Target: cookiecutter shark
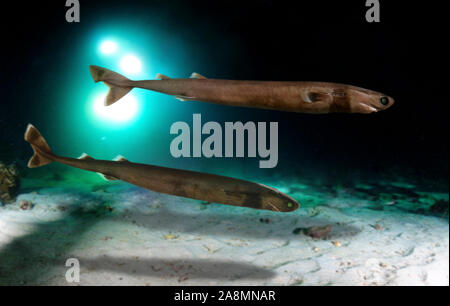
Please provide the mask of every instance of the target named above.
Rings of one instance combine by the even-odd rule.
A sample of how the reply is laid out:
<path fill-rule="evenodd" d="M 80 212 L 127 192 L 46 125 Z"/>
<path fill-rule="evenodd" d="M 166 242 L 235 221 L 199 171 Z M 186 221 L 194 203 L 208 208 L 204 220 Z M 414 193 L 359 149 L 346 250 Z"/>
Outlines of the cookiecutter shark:
<path fill-rule="evenodd" d="M 40 133 L 33 125 L 29 124 L 25 133 L 25 140 L 33 147 L 34 154 L 28 162 L 28 168 L 34 168 L 43 166 L 54 162 L 58 162 L 73 167 L 102 174 L 106 180 L 120 180 L 157 192 L 216 203 L 280 212 L 290 212 L 299 208 L 299 204 L 296 200 L 274 188 L 260 184 L 238 179 L 206 173 L 175 169 L 129 162 L 122 156 L 113 161 L 97 160 L 85 154 L 78 159 L 65 157 L 54 154 L 45 140 Z"/>
<path fill-rule="evenodd" d="M 104 104 L 108 106 L 119 100 L 134 88 L 141 88 L 174 96 L 183 101 L 200 101 L 232 106 L 258 108 L 294 112 L 323 114 L 328 113 L 372 113 L 384 110 L 394 105 L 394 99 L 381 93 L 374 91 L 350 85 L 320 82 L 255 81 L 248 81 L 213 79 L 208 79 L 196 73 L 191 74 L 191 78 L 181 79 L 173 79 L 161 74 L 156 75 L 158 80 L 133 81 L 118 73 L 98 66 L 90 66 L 90 72 L 95 82 L 103 82 L 110 88 Z"/>

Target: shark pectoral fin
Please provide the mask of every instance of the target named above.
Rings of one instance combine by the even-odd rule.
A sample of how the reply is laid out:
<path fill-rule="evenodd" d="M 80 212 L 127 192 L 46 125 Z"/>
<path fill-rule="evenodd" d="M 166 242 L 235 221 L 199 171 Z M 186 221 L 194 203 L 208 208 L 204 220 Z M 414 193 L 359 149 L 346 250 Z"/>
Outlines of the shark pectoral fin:
<path fill-rule="evenodd" d="M 155 79 L 162 80 L 170 80 L 171 78 L 165 75 L 158 73 L 157 73 L 155 77 Z"/>
<path fill-rule="evenodd" d="M 190 78 L 197 79 L 207 79 L 207 78 L 195 72 L 193 72 L 190 77 Z"/>
<path fill-rule="evenodd" d="M 120 155 L 118 155 L 115 159 L 114 157 L 114 161 L 119 162 L 130 162 L 122 156 Z"/>
<path fill-rule="evenodd" d="M 85 153 L 84 153 L 77 159 L 82 160 L 94 160 L 94 158 L 93 158 L 87 154 Z"/>
<path fill-rule="evenodd" d="M 182 101 L 195 101 L 196 99 L 195 97 L 191 97 L 176 95 L 178 96 L 174 96 L 177 100 Z"/>
<path fill-rule="evenodd" d="M 329 94 L 325 92 L 313 91 L 308 91 L 301 94 L 303 100 L 308 103 L 322 102 L 326 101 L 330 99 L 330 95 Z"/>
<path fill-rule="evenodd" d="M 335 89 L 332 93 L 333 96 L 335 97 L 342 98 L 346 97 L 346 91 L 343 89 Z"/>
<path fill-rule="evenodd" d="M 111 176 L 100 173 L 98 173 L 102 178 L 108 181 L 114 181 L 119 180 L 118 178 Z"/>

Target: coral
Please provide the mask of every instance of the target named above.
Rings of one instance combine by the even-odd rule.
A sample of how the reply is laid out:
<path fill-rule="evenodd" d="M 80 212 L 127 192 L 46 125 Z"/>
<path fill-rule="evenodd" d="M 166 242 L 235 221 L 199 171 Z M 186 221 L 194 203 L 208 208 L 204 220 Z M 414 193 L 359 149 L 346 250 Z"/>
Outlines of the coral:
<path fill-rule="evenodd" d="M 20 186 L 20 182 L 19 171 L 15 165 L 11 165 L 7 166 L 0 162 L 0 202 L 5 204 L 9 203 L 14 202 L 17 195 L 18 190 Z"/>

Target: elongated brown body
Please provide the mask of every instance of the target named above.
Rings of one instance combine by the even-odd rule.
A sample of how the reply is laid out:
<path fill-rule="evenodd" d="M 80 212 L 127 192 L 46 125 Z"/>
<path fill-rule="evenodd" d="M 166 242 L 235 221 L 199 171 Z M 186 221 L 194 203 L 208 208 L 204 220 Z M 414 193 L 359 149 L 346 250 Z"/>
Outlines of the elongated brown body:
<path fill-rule="evenodd" d="M 91 74 L 96 82 L 102 81 L 111 88 L 105 103 L 110 105 L 116 102 L 134 88 L 141 88 L 172 95 L 181 100 L 188 101 L 192 100 L 232 106 L 260 108 L 293 112 L 314 113 L 331 113 L 335 112 L 352 113 L 371 113 L 386 109 L 394 104 L 393 99 L 377 92 L 349 85 L 320 82 L 239 81 L 231 80 L 207 79 L 195 73 L 191 79 L 171 79 L 162 75 L 157 75 L 162 80 L 133 81 L 113 71 L 97 66 L 90 66 Z"/>
<path fill-rule="evenodd" d="M 58 156 L 53 153 L 37 129 L 30 124 L 25 135 L 25 140 L 31 144 L 35 153 L 28 165 L 31 168 L 42 166 L 52 162 L 59 162 L 77 168 L 102 174 L 107 180 L 121 180 L 157 192 L 216 203 L 282 212 L 287 212 L 295 210 L 299 207 L 297 201 L 273 188 L 260 184 L 233 178 L 204 173 L 133 163 L 121 158 L 115 161 L 96 160 L 86 155 L 76 159 Z"/>

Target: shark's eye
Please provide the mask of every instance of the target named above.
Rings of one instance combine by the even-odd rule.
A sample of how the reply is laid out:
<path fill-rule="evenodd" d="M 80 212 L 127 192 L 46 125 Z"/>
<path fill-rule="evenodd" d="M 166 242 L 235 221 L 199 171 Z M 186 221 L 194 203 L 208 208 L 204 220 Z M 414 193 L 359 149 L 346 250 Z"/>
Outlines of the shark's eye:
<path fill-rule="evenodd" d="M 288 208 L 292 208 L 293 206 L 293 205 L 290 201 L 288 204 Z"/>
<path fill-rule="evenodd" d="M 389 99 L 386 97 L 381 97 L 380 99 L 380 103 L 385 106 L 389 104 Z"/>

